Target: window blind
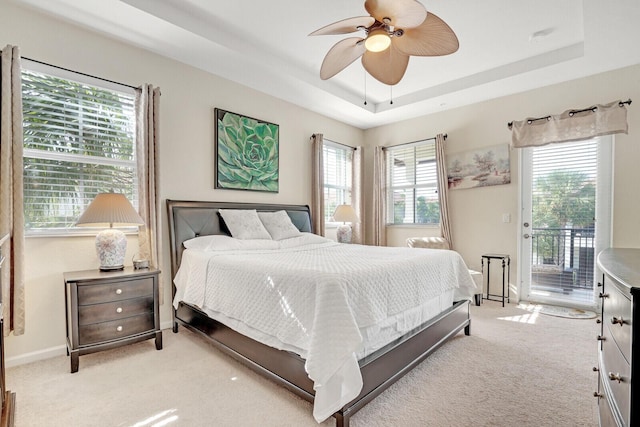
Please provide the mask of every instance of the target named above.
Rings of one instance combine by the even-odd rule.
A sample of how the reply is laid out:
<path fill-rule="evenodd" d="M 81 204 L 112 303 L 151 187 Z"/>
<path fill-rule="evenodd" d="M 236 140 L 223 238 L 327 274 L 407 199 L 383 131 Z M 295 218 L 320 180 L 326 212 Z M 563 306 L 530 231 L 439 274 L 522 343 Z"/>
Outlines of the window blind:
<path fill-rule="evenodd" d="M 25 225 L 28 230 L 67 229 L 73 226 L 77 218 L 98 193 L 111 191 L 124 194 L 137 207 L 136 167 L 134 137 L 135 129 L 134 98 L 132 94 L 118 92 L 33 71 L 23 70 L 22 80 L 24 144 L 24 195 Z"/>
<path fill-rule="evenodd" d="M 439 224 L 440 219 L 439 204 L 437 190 L 437 171 L 435 153 L 435 140 L 431 139 L 411 144 L 387 148 L 388 152 L 387 178 L 388 186 L 387 194 L 388 200 L 387 224 Z"/>
<path fill-rule="evenodd" d="M 325 139 L 323 147 L 324 173 L 324 210 L 325 222 L 332 222 L 333 213 L 339 204 L 351 204 L 352 172 L 352 163 L 353 149 L 334 143 Z"/>

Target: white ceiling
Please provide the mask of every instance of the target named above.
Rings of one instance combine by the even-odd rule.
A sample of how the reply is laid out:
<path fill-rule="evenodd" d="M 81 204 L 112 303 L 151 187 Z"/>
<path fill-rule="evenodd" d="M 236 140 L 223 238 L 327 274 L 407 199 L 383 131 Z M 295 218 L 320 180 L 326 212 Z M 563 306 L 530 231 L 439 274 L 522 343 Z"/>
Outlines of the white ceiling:
<path fill-rule="evenodd" d="M 36 9 L 112 37 L 194 66 L 309 109 L 361 128 L 368 128 L 435 112 L 640 63 L 640 1 L 552 0 L 519 1 L 507 0 L 421 0 L 427 10 L 436 14 L 448 24 L 458 36 L 461 48 L 452 55 L 441 57 L 412 57 L 403 80 L 391 89 L 365 73 L 359 59 L 329 80 L 321 81 L 318 70 L 326 53 L 337 41 L 352 35 L 308 37 L 309 33 L 325 25 L 350 17 L 367 15 L 361 0 L 12 0 L 17 3 Z M 548 33 L 544 38 L 531 38 L 535 32 Z"/>

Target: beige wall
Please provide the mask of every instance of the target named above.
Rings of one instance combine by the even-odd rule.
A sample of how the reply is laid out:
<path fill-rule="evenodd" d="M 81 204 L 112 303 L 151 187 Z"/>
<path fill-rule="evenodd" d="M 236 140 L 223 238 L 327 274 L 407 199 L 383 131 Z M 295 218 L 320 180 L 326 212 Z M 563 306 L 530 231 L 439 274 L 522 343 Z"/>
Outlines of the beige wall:
<path fill-rule="evenodd" d="M 621 247 L 640 247 L 640 221 L 637 214 L 640 210 L 640 192 L 637 187 L 640 182 L 640 109 L 635 101 L 640 99 L 640 65 L 624 69 L 459 108 L 365 131 L 366 148 L 378 145 L 392 145 L 432 137 L 439 133 L 447 133 L 446 153 L 455 153 L 510 142 L 511 134 L 506 124 L 510 121 L 559 113 L 568 109 L 585 107 L 597 103 L 604 103 L 618 99 L 634 101 L 628 110 L 629 134 L 615 136 L 613 218 L 613 245 Z M 511 184 L 481 188 L 449 191 L 454 248 L 460 252 L 470 268 L 479 270 L 481 254 L 489 252 L 507 253 L 512 257 L 512 284 L 517 284 L 517 242 L 519 227 L 519 154 L 517 150 L 511 150 Z M 388 227 L 387 232 L 389 245 L 403 246 L 408 236 L 438 235 L 439 229 L 416 227 Z M 370 186 L 372 180 L 371 155 L 366 158 L 365 183 Z M 366 199 L 368 234 L 371 237 L 371 198 Z M 502 216 L 505 212 L 511 215 L 511 223 L 502 223 Z M 366 187 L 365 194 L 371 194 L 371 187 Z"/>
<path fill-rule="evenodd" d="M 20 46 L 22 56 L 134 86 L 150 83 L 161 88 L 161 125 L 160 180 L 162 199 L 209 200 L 309 204 L 311 200 L 311 146 L 308 138 L 315 132 L 323 132 L 328 138 L 348 144 L 362 145 L 363 131 L 194 68 L 118 42 L 16 6 L 4 0 L 0 0 L 2 11 L 0 15 L 0 47 L 10 44 Z M 66 238 L 28 238 L 26 246 L 26 281 L 27 317 L 26 334 L 7 337 L 6 354 L 10 365 L 64 352 L 65 336 L 63 272 L 97 268 L 93 237 L 70 237 Z M 213 189 L 214 135 L 214 106 L 280 124 L 280 190 L 278 194 Z M 163 282 L 165 303 L 161 308 L 161 321 L 164 327 L 170 326 L 171 319 L 168 238 L 168 232 L 163 224 L 164 243 Z M 131 235 L 127 254 L 128 265 L 135 251 L 136 238 Z"/>

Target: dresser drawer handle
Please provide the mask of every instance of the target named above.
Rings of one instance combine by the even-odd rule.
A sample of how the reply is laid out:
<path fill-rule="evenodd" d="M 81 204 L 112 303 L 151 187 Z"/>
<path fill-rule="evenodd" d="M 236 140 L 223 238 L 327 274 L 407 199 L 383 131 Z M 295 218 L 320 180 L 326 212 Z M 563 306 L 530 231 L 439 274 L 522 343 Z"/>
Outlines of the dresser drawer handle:
<path fill-rule="evenodd" d="M 116 312 L 118 313 L 122 313 L 123 310 L 122 307 L 117 307 Z"/>
<path fill-rule="evenodd" d="M 122 294 L 122 289 L 118 288 L 120 289 L 117 289 L 115 293 L 118 295 Z"/>
<path fill-rule="evenodd" d="M 611 371 L 610 373 L 609 371 L 608 376 L 611 381 L 616 381 L 619 383 L 621 383 L 623 379 L 622 378 L 619 373 L 613 374 Z"/>
<path fill-rule="evenodd" d="M 626 322 L 622 317 L 618 318 L 614 316 L 613 316 L 611 320 L 611 323 L 615 325 L 616 324 L 620 324 L 620 326 L 623 326 Z"/>
<path fill-rule="evenodd" d="M 603 298 L 601 299 L 608 298 L 609 296 L 609 294 L 603 293 L 599 293 L 599 298 Z"/>
<path fill-rule="evenodd" d="M 117 326 L 116 330 L 118 331 L 116 332 L 122 332 L 123 328 L 122 326 Z"/>

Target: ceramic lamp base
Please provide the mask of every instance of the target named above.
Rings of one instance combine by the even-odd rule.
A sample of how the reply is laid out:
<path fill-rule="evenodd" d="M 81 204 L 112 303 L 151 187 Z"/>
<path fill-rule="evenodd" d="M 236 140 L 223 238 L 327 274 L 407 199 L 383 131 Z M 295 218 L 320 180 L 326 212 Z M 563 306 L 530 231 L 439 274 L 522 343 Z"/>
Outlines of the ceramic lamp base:
<path fill-rule="evenodd" d="M 337 241 L 340 243 L 351 243 L 352 235 L 352 230 L 351 226 L 347 224 L 343 224 L 343 225 L 338 226 L 336 233 L 337 237 Z"/>
<path fill-rule="evenodd" d="M 100 261 L 100 270 L 104 271 L 119 270 L 124 269 L 124 261 L 126 252 L 127 240 L 125 234 L 119 230 L 111 228 L 100 231 L 96 237 L 96 249 L 98 257 Z"/>

